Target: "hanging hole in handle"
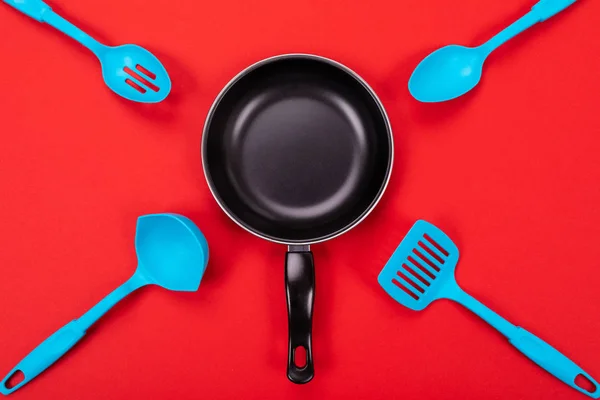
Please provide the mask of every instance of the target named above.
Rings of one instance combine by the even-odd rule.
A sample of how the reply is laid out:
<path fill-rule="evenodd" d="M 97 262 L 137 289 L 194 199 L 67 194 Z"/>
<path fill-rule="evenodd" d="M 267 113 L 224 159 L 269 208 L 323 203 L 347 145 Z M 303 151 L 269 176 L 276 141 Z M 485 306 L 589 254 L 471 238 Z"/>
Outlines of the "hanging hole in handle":
<path fill-rule="evenodd" d="M 17 370 L 7 379 L 4 385 L 5 385 L 6 389 L 11 389 L 15 387 L 24 381 L 25 377 L 24 373 L 22 371 L 18 370 Z"/>
<path fill-rule="evenodd" d="M 589 379 L 585 376 L 582 374 L 580 374 L 576 376 L 575 380 L 575 384 L 580 388 L 587 392 L 591 393 L 595 393 L 597 389 L 596 385 Z"/>
<path fill-rule="evenodd" d="M 307 364 L 307 352 L 304 346 L 298 346 L 294 351 L 294 364 L 297 368 L 301 369 L 305 367 Z"/>

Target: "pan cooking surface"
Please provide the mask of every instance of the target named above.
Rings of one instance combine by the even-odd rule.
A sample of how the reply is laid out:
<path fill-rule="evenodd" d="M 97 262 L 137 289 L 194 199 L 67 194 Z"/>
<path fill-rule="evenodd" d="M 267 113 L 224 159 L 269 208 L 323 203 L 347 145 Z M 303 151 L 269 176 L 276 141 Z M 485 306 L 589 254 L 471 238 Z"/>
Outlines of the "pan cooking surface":
<path fill-rule="evenodd" d="M 242 225 L 261 236 L 290 243 L 313 241 L 317 238 L 331 236 L 360 219 L 378 198 L 389 174 L 391 149 L 387 120 L 379 104 L 366 87 L 351 74 L 334 65 L 312 59 L 293 59 L 273 61 L 252 70 L 234 82 L 218 101 L 209 118 L 204 140 L 204 152 L 206 173 L 214 193 L 225 210 Z"/>
<path fill-rule="evenodd" d="M 354 201 L 366 176 L 369 146 L 365 128 L 352 105 L 336 93 L 314 85 L 290 86 L 279 88 L 286 93 L 282 96 L 277 88 L 267 92 L 258 99 L 252 99 L 243 106 L 230 134 L 233 140 L 229 153 L 230 175 L 233 179 L 238 196 L 248 198 L 256 212 L 261 213 L 264 217 L 281 221 L 312 223 L 349 207 Z"/>

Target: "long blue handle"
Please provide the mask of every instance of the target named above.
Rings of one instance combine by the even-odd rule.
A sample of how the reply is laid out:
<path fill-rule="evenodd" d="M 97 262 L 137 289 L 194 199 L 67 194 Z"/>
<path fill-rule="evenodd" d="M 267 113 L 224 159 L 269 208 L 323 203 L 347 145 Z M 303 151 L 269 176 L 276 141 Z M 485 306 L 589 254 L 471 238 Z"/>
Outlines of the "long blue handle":
<path fill-rule="evenodd" d="M 89 327 L 99 319 L 117 303 L 132 292 L 148 283 L 141 274 L 136 273 L 127 281 L 107 296 L 95 306 L 78 319 L 70 322 L 56 332 L 39 345 L 22 360 L 0 383 L 0 393 L 7 395 L 19 389 L 40 374 L 65 354 L 76 344 L 82 339 Z M 19 371 L 23 373 L 24 379 L 18 384 L 10 388 L 7 387 L 8 381 Z"/>
<path fill-rule="evenodd" d="M 79 325 L 82 329 L 87 331 L 90 327 L 111 309 L 115 305 L 124 298 L 139 288 L 150 283 L 143 275 L 138 272 L 136 272 L 131 278 L 122 285 L 116 289 L 93 307 L 77 320 Z"/>
<path fill-rule="evenodd" d="M 534 335 L 522 328 L 512 324 L 502 317 L 465 292 L 457 286 L 446 292 L 446 297 L 461 304 L 479 316 L 507 337 L 512 345 L 542 368 L 576 390 L 593 398 L 600 398 L 600 384 L 596 381 L 580 367 L 553 347 Z M 592 391 L 588 391 L 577 385 L 574 380 L 581 374 L 596 386 Z"/>
<path fill-rule="evenodd" d="M 40 0 L 2 0 L 7 4 L 13 7 L 28 16 L 42 23 L 47 23 L 88 48 L 98 56 L 106 47 L 78 28 L 54 12 L 50 6 Z"/>
<path fill-rule="evenodd" d="M 486 56 L 506 42 L 539 22 L 540 22 L 540 18 L 533 12 L 529 12 L 518 20 L 493 37 L 484 44 L 479 47 L 484 50 L 485 50 Z"/>
<path fill-rule="evenodd" d="M 78 325 L 76 319 L 65 325 L 39 345 L 24 358 L 5 378 L 0 384 L 0 393 L 7 395 L 12 393 L 24 385 L 37 376 L 60 358 L 69 350 L 84 336 L 86 332 L 81 330 Z M 24 379 L 18 384 L 10 388 L 7 385 L 11 377 L 19 371 L 23 373 Z"/>
<path fill-rule="evenodd" d="M 450 285 L 445 288 L 444 297 L 459 303 L 477 315 L 509 339 L 514 336 L 518 328 L 514 325 L 474 298 L 463 290 L 457 285 Z"/>
<path fill-rule="evenodd" d="M 488 55 L 494 50 L 506 42 L 532 26 L 548 19 L 572 5 L 577 0 L 542 0 L 533 6 L 531 11 L 502 31 L 480 47 L 485 51 L 486 55 Z"/>
<path fill-rule="evenodd" d="M 540 19 L 540 21 L 544 21 L 550 18 L 558 13 L 562 11 L 576 2 L 576 0 L 540 0 L 537 4 L 533 6 L 532 10 Z"/>
<path fill-rule="evenodd" d="M 538 365 L 559 379 L 573 388 L 593 398 L 600 398 L 600 384 L 596 381 L 580 367 L 556 349 L 541 339 L 519 326 L 515 335 L 509 339 L 511 344 Z M 578 385 L 574 382 L 579 375 L 582 375 L 595 385 L 593 391 L 588 391 Z"/>
<path fill-rule="evenodd" d="M 10 5 L 25 14 L 39 22 L 43 22 L 43 17 L 45 13 L 52 11 L 51 7 L 42 1 L 40 0 L 4 0 L 4 2 Z"/>

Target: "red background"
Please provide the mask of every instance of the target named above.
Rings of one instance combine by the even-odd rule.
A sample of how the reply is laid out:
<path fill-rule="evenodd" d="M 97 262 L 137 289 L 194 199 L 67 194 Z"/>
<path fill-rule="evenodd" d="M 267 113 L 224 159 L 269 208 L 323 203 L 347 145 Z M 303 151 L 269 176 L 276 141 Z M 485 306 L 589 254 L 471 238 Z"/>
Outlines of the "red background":
<path fill-rule="evenodd" d="M 461 285 L 501 314 L 546 339 L 600 379 L 600 245 L 600 111 L 597 104 L 600 91 L 600 2 L 581 0 L 566 12 L 518 37 L 491 55 L 481 85 L 466 97 L 442 105 L 424 105 L 408 96 L 407 81 L 418 61 L 435 48 L 448 43 L 478 44 L 528 10 L 532 0 L 307 0 L 297 1 L 263 0 L 178 1 L 168 0 L 55 0 L 53 8 L 110 45 L 133 42 L 145 46 L 163 60 L 175 85 L 168 101 L 155 106 L 133 104 L 117 97 L 103 85 L 98 61 L 76 43 L 0 3 L 0 194 L 0 376 L 6 373 L 38 343 L 63 324 L 84 312 L 133 273 L 136 262 L 133 241 L 137 215 L 168 211 L 189 215 L 205 233 L 211 246 L 211 260 L 199 292 L 185 295 L 147 287 L 121 304 L 91 331 L 86 339 L 56 365 L 12 396 L 15 400 L 38 399 L 356 399 L 575 399 L 583 397 L 530 362 L 486 324 L 454 303 L 440 302 L 419 314 L 394 303 L 377 284 L 376 276 L 415 219 L 424 218 L 443 228 L 458 243 L 462 256 L 456 275 Z M 252 237 L 227 219 L 212 198 L 202 175 L 199 151 L 204 117 L 217 93 L 238 71 L 261 58 L 287 52 L 310 52 L 336 59 L 361 74 L 380 95 L 393 124 L 397 158 L 388 191 L 374 213 L 360 227 L 329 243 L 314 246 L 317 274 L 314 332 L 316 379 L 306 386 L 295 386 L 286 380 L 287 319 L 283 281 L 284 247 Z"/>

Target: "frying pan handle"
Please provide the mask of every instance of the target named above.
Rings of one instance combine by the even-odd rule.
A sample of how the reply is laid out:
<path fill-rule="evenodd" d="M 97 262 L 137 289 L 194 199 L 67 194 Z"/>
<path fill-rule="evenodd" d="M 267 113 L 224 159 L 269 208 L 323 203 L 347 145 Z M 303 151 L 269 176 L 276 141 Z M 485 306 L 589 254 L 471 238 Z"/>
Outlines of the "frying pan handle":
<path fill-rule="evenodd" d="M 314 377 L 314 369 L 312 351 L 312 322 L 315 286 L 314 260 L 311 251 L 302 251 L 298 252 L 288 251 L 286 257 L 285 276 L 289 330 L 288 364 L 287 373 L 288 379 L 294 383 L 299 384 L 307 383 Z M 305 360 L 297 359 L 299 354 L 298 350 L 303 347 L 307 356 Z"/>

